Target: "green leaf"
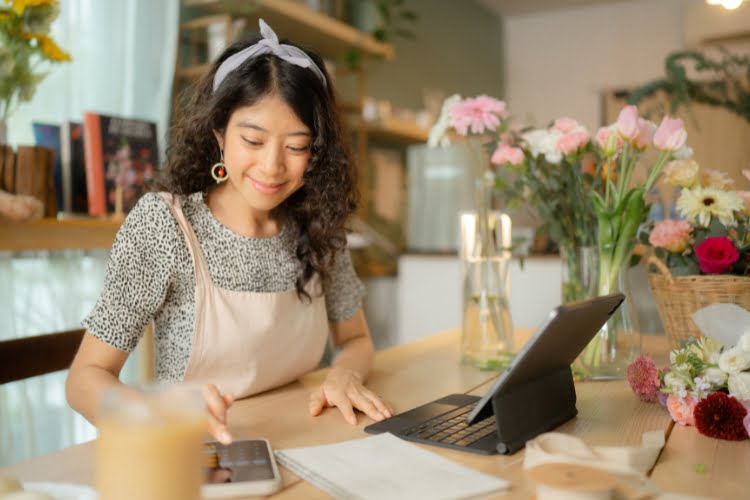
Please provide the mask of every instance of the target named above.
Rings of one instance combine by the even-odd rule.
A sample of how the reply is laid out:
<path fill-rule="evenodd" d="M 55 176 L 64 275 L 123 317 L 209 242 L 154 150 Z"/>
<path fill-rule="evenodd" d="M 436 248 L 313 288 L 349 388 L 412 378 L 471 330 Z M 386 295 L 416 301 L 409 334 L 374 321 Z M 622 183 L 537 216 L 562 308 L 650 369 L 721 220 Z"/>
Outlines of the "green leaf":
<path fill-rule="evenodd" d="M 416 22 L 418 19 L 418 15 L 415 11 L 411 10 L 404 10 L 400 12 L 400 17 L 405 20 L 412 22 Z"/>

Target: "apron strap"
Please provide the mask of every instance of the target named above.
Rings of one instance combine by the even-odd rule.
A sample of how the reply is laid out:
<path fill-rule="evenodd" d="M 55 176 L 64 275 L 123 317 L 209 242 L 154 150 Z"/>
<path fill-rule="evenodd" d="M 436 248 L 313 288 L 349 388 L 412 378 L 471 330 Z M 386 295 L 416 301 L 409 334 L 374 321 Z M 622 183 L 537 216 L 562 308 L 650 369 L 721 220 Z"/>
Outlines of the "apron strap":
<path fill-rule="evenodd" d="M 210 282 L 210 276 L 204 256 L 199 243 L 192 227 L 186 218 L 182 210 L 182 202 L 181 197 L 167 192 L 158 192 L 157 194 L 163 198 L 173 215 L 185 238 L 190 255 L 194 265 L 196 279 L 196 283 L 204 284 Z"/>

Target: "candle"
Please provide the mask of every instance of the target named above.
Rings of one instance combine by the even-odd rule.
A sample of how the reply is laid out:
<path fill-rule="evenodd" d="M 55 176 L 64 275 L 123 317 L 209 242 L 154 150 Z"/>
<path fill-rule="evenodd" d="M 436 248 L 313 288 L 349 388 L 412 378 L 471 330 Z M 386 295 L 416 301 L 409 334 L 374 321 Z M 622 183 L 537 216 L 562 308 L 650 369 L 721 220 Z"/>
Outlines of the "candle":
<path fill-rule="evenodd" d="M 203 446 L 206 430 L 205 404 L 199 391 L 182 386 L 159 386 L 140 389 L 124 386 L 107 392 L 102 399 L 98 421 L 99 436 L 96 446 L 96 485 L 99 500 L 200 500 L 203 469 Z"/>

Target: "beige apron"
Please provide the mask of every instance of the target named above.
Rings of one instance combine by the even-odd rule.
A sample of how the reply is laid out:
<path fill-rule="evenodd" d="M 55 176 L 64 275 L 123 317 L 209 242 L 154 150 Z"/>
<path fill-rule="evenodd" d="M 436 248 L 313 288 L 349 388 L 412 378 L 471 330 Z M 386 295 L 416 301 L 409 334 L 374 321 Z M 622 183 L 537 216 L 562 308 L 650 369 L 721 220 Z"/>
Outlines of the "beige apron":
<path fill-rule="evenodd" d="M 320 281 L 317 275 L 309 281 L 305 289 L 312 298 L 311 302 L 299 300 L 295 288 L 277 293 L 241 292 L 219 288 L 212 282 L 206 261 L 194 231 L 182 212 L 181 198 L 167 193 L 159 193 L 167 203 L 185 237 L 195 270 L 195 325 L 190 358 L 183 378 L 185 382 L 215 383 L 220 391 L 241 398 L 291 382 L 317 367 L 322 357 L 329 332 L 324 296 L 320 293 Z"/>

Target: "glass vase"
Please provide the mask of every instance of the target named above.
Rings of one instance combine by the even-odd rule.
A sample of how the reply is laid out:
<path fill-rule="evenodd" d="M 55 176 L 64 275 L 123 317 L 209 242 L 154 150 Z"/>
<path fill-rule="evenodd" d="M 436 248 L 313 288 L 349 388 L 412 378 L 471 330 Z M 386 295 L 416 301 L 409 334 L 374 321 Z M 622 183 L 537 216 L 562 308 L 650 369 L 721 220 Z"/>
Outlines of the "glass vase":
<path fill-rule="evenodd" d="M 561 290 L 562 302 L 567 303 L 582 300 L 596 296 L 598 291 L 598 252 L 596 246 L 578 246 L 574 244 L 559 244 L 562 269 Z"/>
<path fill-rule="evenodd" d="M 630 263 L 630 258 L 625 259 L 620 265 L 609 264 L 600 258 L 598 267 L 599 271 L 597 292 L 599 296 L 615 293 L 623 293 L 626 297 L 624 302 L 599 331 L 579 356 L 577 362 L 578 371 L 584 379 L 600 380 L 621 379 L 626 377 L 628 365 L 641 353 L 641 335 L 637 319 L 637 315 L 631 299 L 631 290 L 628 270 Z"/>
<path fill-rule="evenodd" d="M 461 355 L 463 363 L 489 370 L 502 369 L 512 360 L 513 342 L 513 328 L 509 305 L 510 294 L 508 272 L 511 255 L 511 220 L 506 214 L 489 210 L 487 191 L 491 186 L 479 186 L 478 211 L 461 214 L 461 253 L 463 292 L 463 319 L 461 341 Z M 477 182 L 483 184 L 485 180 L 481 179 Z"/>

